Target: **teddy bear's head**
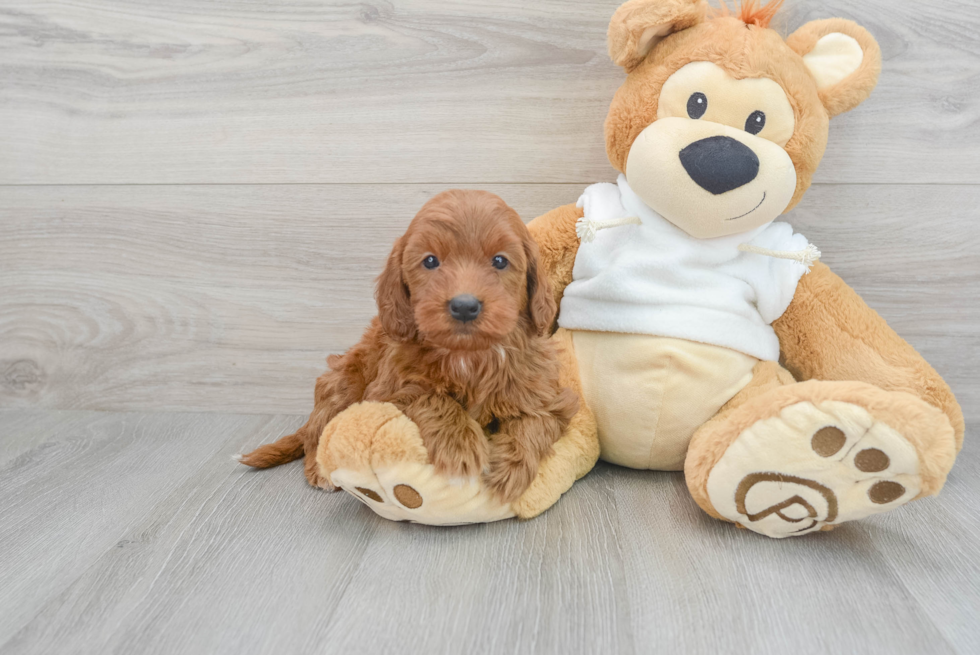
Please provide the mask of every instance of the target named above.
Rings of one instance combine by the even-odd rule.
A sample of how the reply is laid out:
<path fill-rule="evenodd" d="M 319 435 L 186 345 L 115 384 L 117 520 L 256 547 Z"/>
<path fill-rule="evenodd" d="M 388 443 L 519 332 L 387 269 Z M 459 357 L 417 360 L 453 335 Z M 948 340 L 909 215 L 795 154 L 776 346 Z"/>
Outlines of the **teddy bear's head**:
<path fill-rule="evenodd" d="M 830 118 L 856 107 L 871 94 L 880 70 L 880 50 L 868 31 L 843 18 L 808 22 L 785 40 L 768 25 L 783 0 L 759 6 L 757 0 L 743 0 L 738 12 L 712 10 L 704 0 L 631 0 L 620 7 L 612 18 L 608 34 L 610 57 L 629 74 L 612 102 L 605 126 L 607 153 L 613 166 L 624 173 L 633 191 L 655 211 L 694 237 L 707 238 L 744 232 L 768 223 L 800 202 L 825 151 Z"/>

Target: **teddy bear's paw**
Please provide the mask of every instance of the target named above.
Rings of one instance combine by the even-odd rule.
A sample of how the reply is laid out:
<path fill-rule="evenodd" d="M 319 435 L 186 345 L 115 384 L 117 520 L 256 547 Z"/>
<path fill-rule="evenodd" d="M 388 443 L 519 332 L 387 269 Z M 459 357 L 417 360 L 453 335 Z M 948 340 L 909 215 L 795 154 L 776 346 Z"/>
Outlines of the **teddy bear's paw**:
<path fill-rule="evenodd" d="M 454 478 L 437 473 L 435 468 L 428 460 L 428 455 L 416 425 L 390 403 L 363 402 L 350 407 L 332 420 L 322 435 L 317 454 L 318 471 L 334 485 L 348 492 L 383 518 L 398 521 L 410 521 L 435 525 L 453 525 L 494 521 L 513 517 L 515 513 L 510 503 L 501 503 L 484 485 L 479 477 Z"/>
<path fill-rule="evenodd" d="M 331 477 L 333 482 L 360 500 L 377 514 L 389 520 L 418 522 L 433 525 L 456 525 L 489 522 L 513 517 L 515 514 L 510 505 L 501 503 L 485 489 L 478 478 L 451 478 L 438 474 L 432 465 L 404 462 L 366 471 L 336 470 Z"/>
<path fill-rule="evenodd" d="M 803 535 L 894 509 L 922 495 L 937 493 L 952 462 L 952 444 L 938 444 L 939 449 L 924 449 L 902 434 L 900 427 L 876 417 L 862 405 L 834 400 L 819 402 L 801 402 L 784 407 L 778 414 L 753 422 L 729 445 L 708 476 L 706 490 L 713 508 L 723 517 L 753 531 L 775 538 Z M 920 401 L 909 396 L 898 401 Z"/>

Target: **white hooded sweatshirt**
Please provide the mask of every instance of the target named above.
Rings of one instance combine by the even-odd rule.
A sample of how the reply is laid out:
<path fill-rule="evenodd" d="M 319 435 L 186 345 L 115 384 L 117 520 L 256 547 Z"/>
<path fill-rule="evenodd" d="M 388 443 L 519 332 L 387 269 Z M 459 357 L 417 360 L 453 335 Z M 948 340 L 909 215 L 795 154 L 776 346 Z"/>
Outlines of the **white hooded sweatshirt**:
<path fill-rule="evenodd" d="M 771 250 L 800 251 L 808 247 L 808 240 L 783 222 L 773 222 L 745 233 L 709 239 L 693 238 L 649 208 L 631 189 L 621 174 L 617 184 L 599 183 L 588 187 L 578 202 L 587 220 L 602 221 L 632 216 L 639 217 L 641 225 L 626 225 L 597 232 L 594 242 L 580 244 L 573 270 L 573 281 L 566 287 L 559 314 L 559 325 L 565 329 L 642 334 L 685 339 L 729 348 L 763 360 L 779 360 L 779 343 L 771 324 L 785 312 L 807 267 L 795 261 L 740 251 L 737 246 L 746 243 Z"/>

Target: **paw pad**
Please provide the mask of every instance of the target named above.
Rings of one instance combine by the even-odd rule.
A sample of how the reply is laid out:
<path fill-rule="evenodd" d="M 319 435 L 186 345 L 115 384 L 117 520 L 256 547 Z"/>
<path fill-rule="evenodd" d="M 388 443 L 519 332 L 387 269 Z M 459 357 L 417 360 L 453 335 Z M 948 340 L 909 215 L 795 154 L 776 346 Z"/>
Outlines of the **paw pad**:
<path fill-rule="evenodd" d="M 882 450 L 875 448 L 861 450 L 855 457 L 855 465 L 861 472 L 881 472 L 888 468 L 890 464 L 890 458 Z"/>
<path fill-rule="evenodd" d="M 396 500 L 403 506 L 410 509 L 416 509 L 422 506 L 423 502 L 422 495 L 414 488 L 406 484 L 396 484 L 391 491 Z M 360 495 L 377 503 L 385 503 L 384 499 L 378 492 L 366 487 L 360 486 L 354 486 L 355 496 Z"/>
<path fill-rule="evenodd" d="M 893 502 L 902 496 L 906 491 L 904 486 L 894 481 L 879 481 L 874 484 L 867 493 L 872 502 L 879 504 L 885 504 Z"/>
<path fill-rule="evenodd" d="M 408 485 L 404 484 L 397 484 L 393 490 L 393 494 L 402 505 L 411 509 L 416 509 L 421 506 L 423 502 L 420 494 L 415 489 Z"/>
<path fill-rule="evenodd" d="M 817 431 L 813 436 L 811 440 L 811 448 L 819 455 L 826 458 L 831 457 L 839 452 L 845 444 L 847 439 L 845 433 L 837 427 L 831 426 L 827 426 Z"/>
<path fill-rule="evenodd" d="M 355 487 L 356 491 L 360 493 L 366 497 L 376 502 L 383 502 L 381 496 L 376 492 L 370 489 L 362 487 Z"/>

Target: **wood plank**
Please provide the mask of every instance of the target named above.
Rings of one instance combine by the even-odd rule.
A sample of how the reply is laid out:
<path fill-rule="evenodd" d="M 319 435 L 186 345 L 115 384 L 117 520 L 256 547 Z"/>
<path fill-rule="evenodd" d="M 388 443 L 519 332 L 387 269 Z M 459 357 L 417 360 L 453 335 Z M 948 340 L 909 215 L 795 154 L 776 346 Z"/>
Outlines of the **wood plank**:
<path fill-rule="evenodd" d="M 253 473 L 235 465 L 227 456 L 293 428 L 301 418 L 181 414 L 84 416 L 87 447 L 75 436 L 74 454 L 0 472 L 0 495 L 8 479 L 30 492 L 0 506 L 0 559 L 18 565 L 0 572 L 0 649 L 10 654 L 64 651 L 165 653 L 464 652 L 484 653 L 649 652 L 718 653 L 737 645 L 747 652 L 973 653 L 980 635 L 973 617 L 980 602 L 976 497 L 980 450 L 969 445 L 943 494 L 888 514 L 802 539 L 771 540 L 711 519 L 694 505 L 679 474 L 635 471 L 602 464 L 574 487 L 557 506 L 536 520 L 454 528 L 436 528 L 383 521 L 347 494 L 328 494 L 307 487 L 298 464 Z M 19 412 L 2 412 L 0 425 L 13 425 Z M 38 544 L 22 535 L 49 535 Z M 119 473 L 139 460 L 129 478 Z M 149 472 L 147 463 L 166 462 Z M 53 493 L 36 492 L 53 484 Z"/>
<path fill-rule="evenodd" d="M 896 512 L 870 519 L 862 525 L 892 569 L 947 640 L 961 653 L 980 653 L 980 625 L 975 618 L 980 615 L 980 508 L 975 500 L 980 496 L 980 446 L 975 439 L 968 439 L 939 497 L 917 501 Z"/>
<path fill-rule="evenodd" d="M 0 406 L 117 410 L 147 409 L 301 414 L 309 411 L 313 380 L 323 369 L 324 356 L 351 346 L 374 313 L 373 284 L 391 244 L 423 201 L 443 187 L 426 185 L 313 185 L 307 186 L 52 187 L 0 188 L 0 323 Z M 788 219 L 824 251 L 824 258 L 949 380 L 970 418 L 980 418 L 980 379 L 966 354 L 979 350 L 980 307 L 973 301 L 980 277 L 970 245 L 980 236 L 972 208 L 980 205 L 980 186 L 817 186 Z M 518 207 L 526 218 L 577 198 L 583 188 L 575 185 L 487 185 Z"/>
<path fill-rule="evenodd" d="M 798 539 L 773 540 L 713 519 L 701 511 L 690 497 L 681 474 L 617 469 L 614 482 L 633 633 L 636 643 L 665 652 L 705 653 L 733 651 L 778 655 L 790 652 L 891 654 L 948 653 L 956 652 L 889 561 L 861 522 L 849 523 L 831 532 Z M 929 530 L 933 523 L 924 521 L 913 528 L 917 533 Z M 911 545 L 915 556 L 930 556 Z M 974 630 L 973 626 L 960 626 L 960 633 Z"/>
<path fill-rule="evenodd" d="M 606 24 L 620 0 L 465 1 L 417 0 L 368 4 L 299 0 L 267 3 L 107 0 L 6 0 L 0 10 L 0 125 L 0 184 L 132 183 L 417 182 L 451 184 L 593 182 L 610 176 L 601 129 L 610 99 L 624 76 L 606 57 Z M 880 85 L 869 104 L 837 120 L 818 181 L 841 183 L 973 183 L 980 168 L 980 46 L 980 5 L 962 0 L 937 0 L 923 13 L 919 4 L 874 0 L 797 0 L 782 19 L 787 31 L 810 19 L 842 15 L 866 25 L 881 40 L 885 61 Z"/>
<path fill-rule="evenodd" d="M 364 557 L 367 543 L 378 528 L 387 525 L 349 496 L 333 495 L 308 487 L 298 464 L 269 471 L 252 471 L 235 464 L 228 456 L 297 426 L 299 418 L 281 418 L 265 422 L 260 431 L 239 431 L 235 416 L 215 416 L 216 422 L 224 425 L 222 443 L 183 484 L 169 488 L 169 495 L 138 520 L 63 592 L 49 601 L 38 614 L 3 646 L 5 653 L 45 652 L 70 641 L 78 652 L 208 653 L 305 652 L 311 649 L 294 649 L 332 613 Z M 178 422 L 186 415 L 170 415 Z M 201 436 L 190 432 L 187 441 Z"/>
<path fill-rule="evenodd" d="M 62 593 L 106 551 L 128 548 L 122 536 L 154 514 L 154 507 L 183 486 L 208 458 L 220 456 L 228 472 L 244 473 L 228 459 L 246 442 L 258 443 L 297 425 L 301 419 L 256 416 L 103 414 L 88 416 L 66 430 L 58 441 L 49 442 L 8 463 L 0 471 L 0 555 L 0 645 L 28 624 L 49 599 Z M 201 485 L 200 477 L 191 484 Z M 11 418 L 7 411 L 0 418 Z"/>
<path fill-rule="evenodd" d="M 631 650 L 623 620 L 628 616 L 614 596 L 624 586 L 611 535 L 608 482 L 589 478 L 571 500 L 539 520 L 445 529 L 383 521 L 347 494 L 332 495 L 307 488 L 297 466 L 246 474 L 229 469 L 228 458 L 214 457 L 197 475 L 158 507 L 146 523 L 137 526 L 101 558 L 6 645 L 5 653 L 40 652 L 70 641 L 81 650 L 108 652 L 174 653 L 196 651 L 214 653 L 419 652 L 569 652 L 577 648 L 606 646 L 614 652 Z"/>
<path fill-rule="evenodd" d="M 513 521 L 451 529 L 434 529 L 417 526 L 377 533 L 338 610 L 325 625 L 321 643 L 329 643 L 337 652 L 406 653 L 599 653 L 642 652 L 646 648 L 633 642 L 625 593 L 627 571 L 623 569 L 612 488 L 612 467 L 602 466 L 582 480 L 555 507 L 537 519 L 524 523 Z M 377 593 L 381 580 L 386 593 Z"/>
<path fill-rule="evenodd" d="M 323 369 L 326 355 L 353 345 L 374 313 L 373 286 L 392 244 L 420 206 L 440 188 L 427 186 L 371 187 L 355 185 L 315 187 L 77 187 L 0 189 L 0 277 L 0 405 L 104 409 L 117 408 L 187 409 L 191 404 L 212 411 L 260 413 L 263 406 L 292 407 L 283 413 L 308 413 L 313 381 Z M 576 199 L 578 187 L 518 185 L 504 188 L 490 186 L 529 216 Z"/>
<path fill-rule="evenodd" d="M 77 431 L 78 427 L 100 416 L 97 412 L 64 411 L 39 409 L 7 409 L 0 412 L 0 468 L 13 460 L 25 455 L 31 457 L 30 452 L 43 445 L 57 442 L 68 438 Z"/>

